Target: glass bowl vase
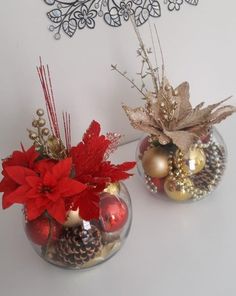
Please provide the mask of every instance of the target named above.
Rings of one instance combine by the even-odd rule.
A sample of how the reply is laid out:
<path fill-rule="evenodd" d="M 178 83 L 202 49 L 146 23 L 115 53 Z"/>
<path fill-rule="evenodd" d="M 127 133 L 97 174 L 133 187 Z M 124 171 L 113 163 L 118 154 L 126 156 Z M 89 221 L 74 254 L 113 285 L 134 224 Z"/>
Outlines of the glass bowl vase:
<path fill-rule="evenodd" d="M 224 173 L 227 157 L 227 150 L 223 139 L 216 128 L 212 128 L 209 133 L 202 137 L 197 142 L 192 145 L 187 154 L 182 153 L 174 144 L 162 145 L 157 141 L 155 141 L 151 135 L 144 135 L 139 141 L 136 152 L 136 156 L 138 172 L 149 191 L 157 195 L 163 195 L 175 201 L 181 202 L 190 200 L 194 201 L 202 199 L 209 195 L 212 191 L 216 189 Z"/>
<path fill-rule="evenodd" d="M 100 199 L 100 215 L 98 220 L 85 221 L 80 218 L 79 214 L 79 210 L 75 211 L 68 211 L 66 222 L 62 225 L 57 222 L 46 213 L 34 220 L 30 221 L 24 220 L 24 226 L 25 232 L 35 251 L 46 261 L 57 266 L 69 269 L 87 269 L 104 262 L 110 258 L 119 251 L 128 236 L 132 220 L 132 208 L 130 196 L 126 186 L 122 183 L 110 184 L 101 194 Z"/>

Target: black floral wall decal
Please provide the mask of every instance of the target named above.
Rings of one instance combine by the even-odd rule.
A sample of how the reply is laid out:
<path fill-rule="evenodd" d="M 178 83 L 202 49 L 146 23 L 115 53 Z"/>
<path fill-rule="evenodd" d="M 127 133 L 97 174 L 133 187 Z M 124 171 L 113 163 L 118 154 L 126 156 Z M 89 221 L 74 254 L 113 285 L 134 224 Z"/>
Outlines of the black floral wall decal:
<path fill-rule="evenodd" d="M 72 37 L 77 30 L 88 29 L 94 29 L 96 24 L 97 17 L 103 18 L 106 24 L 113 27 L 117 27 L 121 26 L 123 22 L 127 22 L 132 15 L 137 26 L 143 25 L 150 17 L 157 18 L 161 16 L 161 6 L 160 1 L 154 0 L 43 0 L 47 5 L 51 6 L 51 10 L 46 14 L 52 23 L 49 27 L 49 30 L 54 33 L 54 38 L 59 40 L 63 31 L 67 36 Z M 179 11 L 181 7 L 184 3 L 192 5 L 198 5 L 199 0 L 164 0 L 164 5 L 166 5 L 169 11 Z"/>
<path fill-rule="evenodd" d="M 177 10 L 177 11 L 180 10 L 181 5 L 183 4 L 183 0 L 168 0 L 168 8 L 170 11 Z"/>
<path fill-rule="evenodd" d="M 184 0 L 166 0 L 165 3 L 167 4 L 169 12 L 170 11 L 172 11 L 176 10 L 176 11 L 180 10 L 181 7 L 184 2 Z M 200 0 L 185 0 L 186 3 L 193 5 L 198 5 L 198 1 Z"/>

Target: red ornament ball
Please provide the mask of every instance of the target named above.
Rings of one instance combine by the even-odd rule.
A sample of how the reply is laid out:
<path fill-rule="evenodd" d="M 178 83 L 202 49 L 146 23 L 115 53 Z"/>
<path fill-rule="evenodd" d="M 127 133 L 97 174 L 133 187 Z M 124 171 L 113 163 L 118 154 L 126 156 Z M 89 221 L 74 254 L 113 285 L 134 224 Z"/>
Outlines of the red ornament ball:
<path fill-rule="evenodd" d="M 109 194 L 105 193 L 101 198 L 100 205 L 100 217 L 103 229 L 106 232 L 114 232 L 120 230 L 124 226 L 127 221 L 128 217 L 128 208 L 125 202 L 114 195 Z"/>
<path fill-rule="evenodd" d="M 210 133 L 203 135 L 200 137 L 200 141 L 204 144 L 205 144 L 209 143 L 210 139 Z"/>
<path fill-rule="evenodd" d="M 38 245 L 42 246 L 47 244 L 50 232 L 50 227 L 51 229 L 51 240 L 55 240 L 59 237 L 62 227 L 60 224 L 53 220 L 52 219 L 50 223 L 50 219 L 44 216 L 40 216 L 40 217 L 34 220 L 27 222 L 25 228 L 26 233 L 29 240 L 34 243 Z"/>
<path fill-rule="evenodd" d="M 164 192 L 164 186 L 165 178 L 161 178 L 153 177 L 152 179 L 151 177 L 151 181 L 157 188 L 158 192 Z"/>
<path fill-rule="evenodd" d="M 150 145 L 149 141 L 149 137 L 148 136 L 144 138 L 141 143 L 139 147 L 139 150 L 141 154 L 142 156 L 146 150 L 147 150 Z"/>

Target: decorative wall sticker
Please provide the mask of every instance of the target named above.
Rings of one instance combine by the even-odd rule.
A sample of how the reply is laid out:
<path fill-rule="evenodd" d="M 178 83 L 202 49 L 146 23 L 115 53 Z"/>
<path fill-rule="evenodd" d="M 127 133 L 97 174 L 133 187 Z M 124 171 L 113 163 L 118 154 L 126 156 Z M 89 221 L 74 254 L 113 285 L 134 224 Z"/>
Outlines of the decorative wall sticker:
<path fill-rule="evenodd" d="M 89 29 L 95 29 L 95 21 L 97 17 L 101 17 L 109 26 L 118 27 L 122 25 L 122 22 L 128 21 L 131 15 L 133 15 L 137 26 L 143 25 L 150 17 L 157 18 L 161 16 L 161 6 L 160 1 L 154 0 L 129 0 L 127 1 L 113 0 L 43 0 L 46 4 L 52 7 L 52 9 L 46 13 L 52 23 L 49 27 L 49 31 L 54 32 L 54 38 L 58 40 L 61 38 L 61 32 L 64 32 L 67 36 L 71 37 L 75 34 L 76 30 Z M 182 5 L 185 3 L 192 5 L 198 5 L 199 0 L 164 0 L 164 3 L 167 7 L 169 11 L 179 11 Z"/>
<path fill-rule="evenodd" d="M 169 11 L 178 10 L 176 11 L 180 10 L 181 5 L 183 4 L 183 0 L 168 0 L 168 7 Z"/>
<path fill-rule="evenodd" d="M 169 5 L 166 6 L 168 6 L 168 10 L 171 11 L 175 11 L 173 10 L 179 11 L 181 7 L 184 2 L 184 0 L 165 0 L 165 3 Z M 199 0 L 185 0 L 186 3 L 193 5 L 198 5 Z"/>

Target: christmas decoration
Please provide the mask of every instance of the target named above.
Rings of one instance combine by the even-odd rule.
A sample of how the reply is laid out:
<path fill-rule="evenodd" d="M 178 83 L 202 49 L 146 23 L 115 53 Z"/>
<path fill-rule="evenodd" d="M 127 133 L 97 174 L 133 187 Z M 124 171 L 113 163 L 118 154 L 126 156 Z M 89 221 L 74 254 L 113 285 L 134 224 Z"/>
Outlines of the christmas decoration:
<path fill-rule="evenodd" d="M 98 251 L 98 252 L 94 258 L 90 260 L 86 263 L 85 262 L 84 267 L 88 268 L 100 263 L 104 261 L 105 259 L 110 257 L 119 250 L 121 246 L 120 244 L 121 244 L 120 240 L 115 240 L 109 243 L 108 243 L 102 247 L 100 251 Z"/>
<path fill-rule="evenodd" d="M 164 184 L 165 178 L 160 178 L 162 179 L 155 177 L 154 178 L 150 178 L 149 182 L 152 184 L 154 185 L 152 186 L 156 186 L 157 190 L 157 191 L 162 192 L 164 191 Z"/>
<path fill-rule="evenodd" d="M 116 195 L 119 194 L 120 190 L 120 184 L 118 183 L 112 183 L 108 185 L 104 190 L 104 192 L 106 192 L 112 195 Z"/>
<path fill-rule="evenodd" d="M 101 212 L 100 217 L 102 225 L 103 228 L 105 232 L 114 232 L 120 230 L 125 224 L 127 220 L 128 216 L 128 209 L 126 203 L 125 203 L 117 197 L 116 196 L 106 193 L 102 195 L 100 205 L 100 210 Z"/>
<path fill-rule="evenodd" d="M 168 174 L 169 169 L 168 162 L 168 154 L 165 150 L 160 147 L 153 147 L 144 152 L 142 160 L 142 164 L 145 171 L 149 176 L 153 177 L 162 178 L 167 176 Z"/>
<path fill-rule="evenodd" d="M 130 227 L 131 219 L 127 219 L 131 214 L 131 205 L 128 191 L 121 181 L 131 177 L 129 171 L 135 166 L 135 162 L 127 162 L 116 165 L 109 161 L 109 156 L 117 149 L 121 136 L 115 133 L 109 133 L 101 135 L 101 128 L 99 123 L 95 121 L 92 122 L 77 146 L 72 146 L 71 139 L 71 118 L 67 112 L 62 112 L 62 120 L 64 135 L 59 126 L 59 122 L 49 68 L 41 63 L 37 69 L 45 100 L 48 119 L 48 125 L 43 108 L 37 110 L 30 129 L 28 129 L 29 139 L 34 143 L 29 149 L 25 149 L 22 144 L 21 151 L 14 151 L 11 156 L 3 160 L 2 165 L 3 169 L 2 173 L 3 178 L 0 184 L 0 192 L 3 192 L 2 207 L 6 209 L 14 204 L 23 204 L 26 222 L 25 229 L 28 239 L 34 244 L 42 248 L 35 248 L 41 256 L 48 261 L 59 266 L 71 268 L 83 268 L 84 263 L 88 264 L 105 245 L 114 241 L 102 239 L 104 233 L 113 229 L 118 231 L 116 238 L 117 245 L 122 246 L 122 240 L 126 237 Z M 106 194 L 116 198 L 116 204 L 111 197 L 110 202 L 104 203 L 100 197 Z M 106 220 L 110 214 L 114 215 L 110 220 Z M 105 209 L 108 215 L 104 216 Z M 103 219 L 105 224 L 101 226 Z M 107 257 L 111 257 L 107 252 Z"/>
<path fill-rule="evenodd" d="M 46 245 L 49 239 L 53 241 L 55 241 L 60 234 L 62 228 L 61 225 L 54 220 L 50 219 L 46 216 L 42 216 L 34 220 L 27 222 L 25 226 L 25 229 L 27 236 L 31 242 L 41 246 Z"/>
<path fill-rule="evenodd" d="M 157 194 L 162 191 L 164 184 L 164 192 L 170 198 L 178 201 L 191 200 L 198 200 L 204 197 L 217 187 L 224 172 L 226 161 L 226 148 L 223 140 L 215 129 L 215 125 L 221 122 L 236 112 L 236 107 L 228 104 L 223 106 L 231 97 L 205 107 L 203 102 L 193 107 L 190 101 L 189 82 L 184 82 L 174 88 L 166 77 L 164 58 L 156 26 L 154 35 L 150 25 L 150 34 L 153 48 L 146 47 L 134 19 L 131 19 L 139 44 L 137 52 L 138 56 L 141 60 L 141 68 L 138 73 L 140 84 L 127 76 L 127 71 L 121 71 L 117 65 L 112 65 L 112 69 L 128 80 L 134 88 L 141 94 L 145 105 L 134 108 L 124 105 L 123 108 L 132 126 L 137 129 L 148 134 L 141 139 L 137 150 L 138 170 L 150 191 Z M 169 1 L 168 8 L 172 10 L 179 10 L 183 2 Z M 155 44 L 156 39 L 160 51 L 161 65 L 158 64 L 158 55 Z M 197 1 L 188 1 L 189 4 L 196 5 Z M 148 87 L 151 83 L 152 87 Z"/>
<path fill-rule="evenodd" d="M 62 225 L 65 227 L 73 227 L 78 225 L 82 223 L 82 220 L 79 214 L 79 209 L 78 209 L 74 211 L 73 210 L 69 210 L 67 213 L 67 217 L 65 223 Z"/>
<path fill-rule="evenodd" d="M 94 226 L 92 226 L 86 229 L 82 226 L 78 226 L 73 228 L 65 228 L 62 235 L 60 239 L 56 245 L 57 255 L 59 257 L 59 261 L 63 262 L 64 264 L 72 267 L 76 267 L 82 265 L 95 257 L 97 253 L 102 247 L 101 240 L 101 234 L 99 230 Z"/>
<path fill-rule="evenodd" d="M 139 151 L 142 155 L 147 149 L 148 149 L 150 144 L 149 143 L 149 137 L 145 137 L 140 144 Z"/>
<path fill-rule="evenodd" d="M 167 177 L 169 178 L 166 178 L 164 186 L 165 193 L 172 199 L 176 201 L 184 201 L 190 199 L 192 196 L 191 192 L 190 192 L 186 189 L 187 185 L 188 187 L 192 187 L 193 185 L 192 181 L 188 178 L 183 178 L 179 179 L 171 177 Z"/>
<path fill-rule="evenodd" d="M 179 150 L 176 151 L 174 158 L 174 162 L 177 168 L 181 169 L 186 173 L 190 175 L 199 173 L 205 166 L 206 161 L 206 157 L 203 149 L 196 147 L 191 147 L 185 157 L 183 157 L 183 153 Z"/>

